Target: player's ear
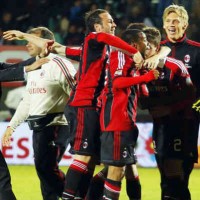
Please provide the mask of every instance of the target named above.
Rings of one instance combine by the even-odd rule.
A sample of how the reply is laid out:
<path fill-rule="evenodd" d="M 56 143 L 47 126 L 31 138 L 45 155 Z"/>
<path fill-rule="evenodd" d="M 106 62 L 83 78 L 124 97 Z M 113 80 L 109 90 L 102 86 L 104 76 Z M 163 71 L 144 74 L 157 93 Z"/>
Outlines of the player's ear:
<path fill-rule="evenodd" d="M 161 51 L 160 50 L 160 45 L 158 45 L 156 49 L 157 52 Z"/>
<path fill-rule="evenodd" d="M 183 29 L 185 32 L 188 26 L 188 23 L 185 23 L 183 27 Z"/>
<path fill-rule="evenodd" d="M 137 50 L 137 44 L 136 43 L 132 41 L 131 44 L 131 46 L 135 47 Z"/>
<path fill-rule="evenodd" d="M 100 32 L 101 30 L 101 25 L 97 23 L 95 23 L 94 26 L 96 32 Z"/>
<path fill-rule="evenodd" d="M 165 26 L 163 22 L 163 29 L 165 29 Z"/>

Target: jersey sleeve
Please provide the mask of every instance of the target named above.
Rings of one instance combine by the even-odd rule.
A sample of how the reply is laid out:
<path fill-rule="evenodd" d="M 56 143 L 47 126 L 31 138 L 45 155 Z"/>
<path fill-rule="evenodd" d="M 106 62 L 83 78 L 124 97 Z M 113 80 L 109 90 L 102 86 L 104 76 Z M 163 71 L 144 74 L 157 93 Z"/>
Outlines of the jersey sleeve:
<path fill-rule="evenodd" d="M 153 72 L 154 71 L 149 71 L 147 74 L 139 76 L 129 77 L 121 77 L 114 79 L 113 84 L 113 88 L 118 89 L 120 89 L 130 87 L 134 85 L 145 83 L 147 83 L 153 80 L 155 80 L 155 78 Z"/>
<path fill-rule="evenodd" d="M 67 58 L 77 61 L 80 61 L 81 51 L 82 53 L 82 47 L 76 47 L 78 48 L 72 47 L 66 47 L 66 49 L 65 53 Z"/>
<path fill-rule="evenodd" d="M 178 60 L 173 58 L 167 57 L 165 62 L 165 66 L 171 70 L 172 70 L 173 73 L 179 76 L 186 77 L 190 76 L 189 75 L 188 71 L 186 67 L 183 63 L 182 61 Z"/>
<path fill-rule="evenodd" d="M 26 89 L 24 97 L 19 104 L 14 115 L 13 116 L 9 124 L 10 128 L 15 131 L 16 128 L 28 118 L 30 105 L 30 95 Z"/>
<path fill-rule="evenodd" d="M 118 37 L 116 36 L 110 35 L 112 34 L 103 33 L 101 32 L 96 34 L 96 38 L 98 42 L 102 42 L 109 45 L 113 46 L 126 51 L 132 54 L 134 54 L 138 52 L 138 50 L 127 43 Z"/>

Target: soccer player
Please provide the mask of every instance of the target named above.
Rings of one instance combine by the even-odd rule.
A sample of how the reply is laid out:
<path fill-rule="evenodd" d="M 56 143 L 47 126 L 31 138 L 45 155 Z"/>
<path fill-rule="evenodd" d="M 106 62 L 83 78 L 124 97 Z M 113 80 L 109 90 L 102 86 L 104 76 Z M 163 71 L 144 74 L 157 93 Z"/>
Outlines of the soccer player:
<path fill-rule="evenodd" d="M 106 74 L 105 87 L 101 95 L 102 107 L 100 117 L 100 121 L 102 133 L 101 138 L 101 162 L 108 166 L 108 174 L 104 184 L 104 192 L 103 199 L 108 199 L 115 200 L 119 199 L 119 196 L 121 188 L 121 182 L 124 175 L 124 169 L 130 167 L 136 163 L 134 150 L 138 134 L 138 130 L 135 122 L 136 120 L 137 94 L 137 84 L 144 83 L 157 79 L 159 74 L 157 70 L 153 70 L 144 75 L 139 76 L 133 60 L 127 55 L 117 50 L 112 50 L 109 61 L 109 63 L 106 67 Z M 145 34 L 139 30 L 130 29 L 123 32 L 122 39 L 136 48 L 143 54 L 144 54 L 148 44 Z"/>
<path fill-rule="evenodd" d="M 193 41 L 188 39 L 186 35 L 186 31 L 188 27 L 188 14 L 183 6 L 171 5 L 165 9 L 163 15 L 163 26 L 167 35 L 166 40 L 162 41 L 162 44 L 166 45 L 172 49 L 170 56 L 171 56 L 182 61 L 188 69 L 191 79 L 193 83 L 196 88 L 196 99 L 200 98 L 200 81 L 199 77 L 200 71 L 200 64 L 199 60 L 200 54 L 200 43 Z M 181 141 L 182 144 L 187 144 L 186 146 L 187 155 L 183 158 L 184 171 L 184 175 L 187 180 L 186 184 L 188 184 L 190 174 L 194 166 L 194 162 L 198 162 L 198 147 L 197 143 L 198 139 L 200 115 L 195 110 L 191 110 L 192 114 L 189 126 L 187 130 L 188 130 L 186 139 Z"/>
<path fill-rule="evenodd" d="M 68 124 L 64 114 L 64 108 L 66 104 L 66 100 L 68 99 L 70 90 L 74 85 L 74 76 L 76 71 L 72 63 L 60 57 L 53 54 L 48 55 L 49 62 L 45 64 L 39 69 L 28 73 L 26 91 L 24 98 L 20 103 L 3 137 L 3 145 L 10 145 L 10 138 L 17 126 L 21 124 L 24 120 L 28 121 L 30 129 L 33 130 L 33 140 L 34 160 L 37 173 L 40 180 L 42 195 L 44 200 L 58 200 L 61 196 L 64 188 L 65 176 L 63 172 L 59 169 L 58 165 L 66 149 L 69 137 Z M 49 39 L 54 40 L 54 36 L 51 31 L 44 27 L 39 27 L 29 30 L 29 33 L 37 36 Z M 40 48 L 30 42 L 27 45 L 30 56 L 35 56 L 40 54 L 42 48 Z M 20 32 L 12 31 L 13 36 L 26 34 Z"/>
<path fill-rule="evenodd" d="M 159 63 L 158 68 L 160 75 L 158 79 L 152 83 L 142 84 L 140 88 L 142 92 L 140 96 L 140 105 L 144 108 L 148 108 L 153 120 L 153 141 L 156 159 L 161 178 L 161 192 L 162 190 L 161 198 L 162 200 L 175 199 L 187 200 L 191 198 L 187 187 L 188 181 L 187 174 L 183 171 L 187 169 L 187 163 L 184 163 L 184 157 L 188 157 L 191 156 L 188 148 L 189 138 L 189 128 L 192 118 L 191 111 L 191 107 L 194 96 L 194 88 L 187 69 L 182 62 L 171 57 L 167 57 Z M 156 28 L 148 27 L 144 31 L 150 44 L 150 49 L 146 51 L 146 57 L 150 57 L 156 54 L 160 47 L 161 34 Z"/>
<path fill-rule="evenodd" d="M 35 61 L 35 58 L 32 58 L 27 60 L 16 64 L 12 64 L 1 62 L 0 65 L 0 81 L 13 81 L 24 80 L 25 77 L 24 72 L 26 72 L 34 70 L 41 66 L 43 64 L 49 61 L 45 58 Z M 0 199 L 9 200 L 15 200 L 16 198 L 12 190 L 10 174 L 5 160 L 3 156 L 1 150 L 0 153 L 0 169 L 1 167 L 0 174 Z M 1 87 L 0 89 L 0 98 L 1 96 Z"/>
<path fill-rule="evenodd" d="M 99 154 L 100 133 L 98 112 L 96 111 L 97 107 L 97 98 L 103 86 L 104 80 L 104 67 L 108 56 L 109 58 L 109 49 L 107 45 L 111 45 L 130 52 L 133 55 L 138 56 L 138 64 L 143 60 L 137 50 L 113 35 L 115 30 L 116 25 L 108 12 L 104 10 L 98 9 L 91 12 L 86 16 L 87 35 L 84 42 L 83 47 L 78 75 L 76 78 L 77 82 L 77 86 L 73 92 L 67 106 L 66 115 L 72 125 L 71 129 L 75 138 L 73 148 L 75 154 L 73 163 L 70 166 L 66 176 L 66 184 L 62 199 L 73 199 L 78 189 L 81 185 L 81 179 L 91 173 L 90 177 L 94 171 L 89 172 L 88 165 L 92 158 Z"/>

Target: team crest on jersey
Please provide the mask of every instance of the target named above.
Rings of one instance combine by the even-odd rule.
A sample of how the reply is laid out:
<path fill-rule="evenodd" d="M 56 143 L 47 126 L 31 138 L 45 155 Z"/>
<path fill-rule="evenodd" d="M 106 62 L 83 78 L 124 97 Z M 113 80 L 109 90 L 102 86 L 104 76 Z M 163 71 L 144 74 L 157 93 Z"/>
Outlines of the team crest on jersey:
<path fill-rule="evenodd" d="M 160 72 L 159 78 L 162 79 L 164 79 L 165 75 L 166 74 L 162 71 L 163 72 Z"/>
<path fill-rule="evenodd" d="M 83 147 L 85 150 L 88 146 L 88 143 L 86 138 L 85 141 L 83 143 Z"/>
<path fill-rule="evenodd" d="M 126 149 L 125 149 L 122 154 L 123 158 L 126 158 L 128 155 L 128 153 Z"/>
<path fill-rule="evenodd" d="M 40 77 L 43 78 L 45 74 L 45 70 L 44 70 L 40 73 Z"/>
<path fill-rule="evenodd" d="M 190 59 L 190 54 L 189 56 L 188 54 L 184 56 L 184 59 L 185 63 L 189 63 Z"/>

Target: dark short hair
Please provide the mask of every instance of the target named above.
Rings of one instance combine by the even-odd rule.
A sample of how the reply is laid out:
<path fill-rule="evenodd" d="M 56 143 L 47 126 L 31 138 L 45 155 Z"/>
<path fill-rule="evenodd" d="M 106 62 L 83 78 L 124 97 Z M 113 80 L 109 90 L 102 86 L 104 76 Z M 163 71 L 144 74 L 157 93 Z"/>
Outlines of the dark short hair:
<path fill-rule="evenodd" d="M 130 44 L 132 42 L 139 42 L 140 38 L 139 36 L 138 38 L 139 34 L 140 33 L 144 32 L 138 29 L 128 29 L 126 30 L 123 32 L 122 31 L 121 39 Z"/>
<path fill-rule="evenodd" d="M 102 9 L 98 9 L 91 11 L 87 13 L 86 12 L 85 18 L 86 30 L 87 28 L 87 33 L 92 32 L 94 32 L 95 31 L 94 24 L 102 24 L 102 20 L 100 16 L 100 14 L 105 13 L 109 13 L 106 10 Z"/>
<path fill-rule="evenodd" d="M 49 28 L 43 27 L 35 27 L 37 28 L 33 28 L 27 31 L 27 33 L 32 34 L 40 34 L 40 37 L 46 39 L 55 40 L 55 38 L 53 32 L 48 29 Z"/>
<path fill-rule="evenodd" d="M 144 23 L 130 23 L 127 27 L 126 29 L 137 29 L 142 30 L 147 27 Z"/>

